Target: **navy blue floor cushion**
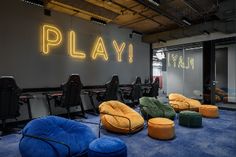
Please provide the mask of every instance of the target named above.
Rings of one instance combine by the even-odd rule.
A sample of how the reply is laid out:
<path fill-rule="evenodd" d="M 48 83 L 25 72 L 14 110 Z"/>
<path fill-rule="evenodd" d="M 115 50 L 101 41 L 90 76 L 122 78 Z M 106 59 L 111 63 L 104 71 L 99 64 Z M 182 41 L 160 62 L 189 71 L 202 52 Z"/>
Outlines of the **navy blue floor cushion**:
<path fill-rule="evenodd" d="M 53 116 L 47 116 L 33 120 L 26 125 L 22 132 L 23 136 L 20 142 L 19 147 L 22 157 L 67 157 L 69 150 L 67 146 L 69 146 L 70 150 L 70 157 L 77 156 L 82 156 L 87 154 L 89 145 L 92 141 L 96 139 L 96 136 L 89 127 L 79 122 L 74 121 L 59 117 Z M 52 140 L 53 141 L 49 141 L 49 139 Z"/>
<path fill-rule="evenodd" d="M 88 157 L 127 157 L 127 147 L 125 143 L 121 140 L 117 138 L 113 137 L 104 136 L 104 137 L 99 138 L 90 143 L 89 148 Z"/>

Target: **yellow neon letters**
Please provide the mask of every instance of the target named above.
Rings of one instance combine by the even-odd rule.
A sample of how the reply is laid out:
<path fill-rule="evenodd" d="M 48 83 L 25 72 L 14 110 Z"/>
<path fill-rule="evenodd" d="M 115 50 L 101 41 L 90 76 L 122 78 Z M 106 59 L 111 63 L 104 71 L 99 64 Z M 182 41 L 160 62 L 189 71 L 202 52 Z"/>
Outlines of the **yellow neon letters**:
<path fill-rule="evenodd" d="M 62 34 L 60 30 L 56 27 L 52 25 L 50 25 L 46 24 L 42 26 L 40 34 L 42 35 L 40 40 L 41 42 L 42 47 L 42 52 L 45 54 L 49 54 L 51 50 L 52 49 L 58 46 L 62 43 Z M 76 34 L 72 29 L 68 34 L 68 53 L 71 57 L 79 59 L 85 59 L 87 54 L 83 51 L 77 49 L 76 46 Z M 99 57 L 103 58 L 106 62 L 109 59 L 108 55 L 104 41 L 102 37 L 98 37 L 96 41 L 95 42 L 93 50 L 92 48 L 91 56 L 93 60 L 97 59 Z M 126 44 L 127 43 L 123 42 L 119 44 L 114 39 L 112 43 L 117 57 L 117 61 L 120 62 L 122 61 L 122 56 L 125 50 L 125 48 L 127 49 L 128 53 L 128 61 L 129 63 L 133 63 L 133 45 L 129 44 L 127 48 L 126 48 Z M 194 60 L 190 60 L 190 64 L 194 67 Z"/>
<path fill-rule="evenodd" d="M 95 59 L 98 57 L 96 56 L 100 56 L 104 58 L 104 60 L 106 60 L 107 62 L 108 58 L 107 52 L 102 38 L 103 37 L 99 37 L 96 42 L 95 46 L 92 52 L 92 59 L 96 60 Z"/>
<path fill-rule="evenodd" d="M 133 45 L 131 44 L 129 44 L 128 57 L 129 55 L 129 63 L 133 63 Z"/>
<path fill-rule="evenodd" d="M 122 46 L 118 46 L 117 42 L 116 41 L 115 39 L 113 42 L 113 45 L 115 49 L 117 56 L 118 63 L 119 62 L 123 61 L 122 60 L 122 54 L 126 45 L 123 41 L 121 45 Z"/>
<path fill-rule="evenodd" d="M 71 57 L 75 58 L 84 59 L 86 58 L 86 54 L 84 52 L 80 51 L 76 51 L 76 45 L 75 47 L 76 40 L 75 33 L 74 31 L 70 31 L 69 34 L 69 53 Z"/>
<path fill-rule="evenodd" d="M 42 51 L 44 54 L 48 54 L 49 52 L 50 47 L 57 46 L 61 43 L 62 39 L 62 35 L 59 29 L 53 26 L 49 25 L 44 25 L 43 28 L 42 44 L 43 48 L 42 46 Z"/>

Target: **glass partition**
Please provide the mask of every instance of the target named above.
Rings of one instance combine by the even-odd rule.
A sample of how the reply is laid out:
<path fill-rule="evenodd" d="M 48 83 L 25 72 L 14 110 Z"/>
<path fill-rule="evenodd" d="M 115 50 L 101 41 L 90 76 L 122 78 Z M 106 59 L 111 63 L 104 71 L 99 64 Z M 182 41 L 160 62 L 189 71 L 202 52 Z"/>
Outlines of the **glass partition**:
<path fill-rule="evenodd" d="M 162 70 L 161 72 L 157 73 L 157 67 L 153 66 L 153 71 L 154 77 L 158 75 L 162 78 L 162 92 L 167 94 L 168 95 L 171 93 L 179 93 L 185 95 L 185 96 L 194 98 L 198 99 L 202 99 L 203 84 L 202 75 L 203 75 L 202 68 L 202 51 L 203 53 L 202 47 L 200 43 L 195 44 L 187 45 L 176 47 L 171 47 L 159 49 L 154 50 L 154 59 L 155 57 L 156 59 L 160 52 L 165 54 L 163 58 L 161 60 L 159 59 L 154 60 L 154 63 L 157 64 L 157 62 L 161 62 L 161 68 L 159 67 L 159 71 Z"/>

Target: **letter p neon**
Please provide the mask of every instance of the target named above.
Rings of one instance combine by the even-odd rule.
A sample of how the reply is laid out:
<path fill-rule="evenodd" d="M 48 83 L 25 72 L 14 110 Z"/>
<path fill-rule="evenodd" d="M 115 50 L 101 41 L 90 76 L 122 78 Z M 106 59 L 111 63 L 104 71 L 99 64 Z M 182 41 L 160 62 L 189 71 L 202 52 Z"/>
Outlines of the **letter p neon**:
<path fill-rule="evenodd" d="M 53 26 L 49 25 L 44 25 L 43 28 L 43 35 L 42 40 L 43 40 L 42 42 L 43 46 L 42 50 L 44 54 L 48 54 L 51 47 L 54 47 L 59 45 L 62 41 L 62 35 L 59 29 Z"/>

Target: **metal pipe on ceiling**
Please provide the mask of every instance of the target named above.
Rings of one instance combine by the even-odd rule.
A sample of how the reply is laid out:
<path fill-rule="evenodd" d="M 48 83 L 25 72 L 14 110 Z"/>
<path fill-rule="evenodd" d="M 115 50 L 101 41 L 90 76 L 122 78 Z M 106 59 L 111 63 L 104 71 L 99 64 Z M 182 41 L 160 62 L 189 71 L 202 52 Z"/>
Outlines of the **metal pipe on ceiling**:
<path fill-rule="evenodd" d="M 177 24 L 181 27 L 185 27 L 187 25 L 185 24 L 179 19 L 171 15 L 165 11 L 160 9 L 159 7 L 153 5 L 153 4 L 146 0 L 135 0 L 137 1 L 141 4 L 147 7 L 148 7 L 161 15 L 166 17 Z"/>
<path fill-rule="evenodd" d="M 148 19 L 141 17 L 143 18 L 136 19 L 130 22 L 119 26 L 119 28 L 122 28 L 133 24 L 141 22 L 146 20 Z M 154 16 L 149 17 L 152 18 L 160 16 L 161 15 L 156 15 Z"/>
<path fill-rule="evenodd" d="M 130 11 L 141 16 L 154 22 L 161 26 L 164 26 L 165 28 L 165 25 L 156 20 L 153 19 L 141 13 L 136 11 L 121 4 L 114 1 L 115 0 L 111 0 L 109 1 L 116 5 L 120 7 Z"/>

